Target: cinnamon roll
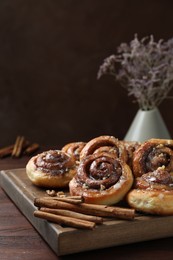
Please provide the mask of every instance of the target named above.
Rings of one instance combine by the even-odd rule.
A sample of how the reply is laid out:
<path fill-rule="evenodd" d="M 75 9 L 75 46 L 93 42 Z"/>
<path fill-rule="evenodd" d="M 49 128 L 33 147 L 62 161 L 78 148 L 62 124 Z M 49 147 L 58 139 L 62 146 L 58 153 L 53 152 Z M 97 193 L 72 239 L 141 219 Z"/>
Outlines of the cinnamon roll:
<path fill-rule="evenodd" d="M 27 175 L 33 184 L 37 185 L 37 186 L 53 188 L 61 188 L 68 187 L 69 182 L 73 177 L 76 174 L 75 159 L 73 156 L 69 156 L 68 154 L 63 152 L 60 150 L 50 150 L 39 154 L 31 158 L 28 162 L 26 166 L 26 171 Z"/>
<path fill-rule="evenodd" d="M 161 139 L 150 139 L 140 145 L 138 149 L 134 152 L 133 157 L 133 161 L 132 165 L 133 169 L 133 172 L 136 177 L 142 176 L 143 174 L 157 170 L 158 167 L 164 166 L 167 171 L 173 171 L 173 140 Z"/>
<path fill-rule="evenodd" d="M 167 167 L 163 166 L 158 168 L 152 172 L 145 173 L 141 177 L 137 177 L 135 183 L 135 187 L 129 192 L 127 196 L 127 200 L 130 206 L 138 211 L 146 213 L 161 215 L 173 215 L 173 172 L 169 172 L 166 168 Z"/>
<path fill-rule="evenodd" d="M 73 143 L 69 143 L 64 146 L 63 146 L 61 150 L 66 153 L 70 155 L 70 156 L 74 156 L 77 162 L 78 161 L 80 160 L 80 155 L 81 151 L 84 147 L 86 143 L 84 142 L 71 142 Z"/>
<path fill-rule="evenodd" d="M 84 159 L 87 156 L 92 154 L 101 153 L 108 153 L 114 155 L 114 156 L 123 160 L 127 160 L 127 158 L 128 156 L 125 148 L 119 140 L 113 136 L 109 136 L 103 135 L 90 140 L 84 147 L 81 152 L 80 156 L 80 160 Z"/>
<path fill-rule="evenodd" d="M 134 153 L 139 147 L 141 143 L 136 141 L 123 141 L 125 140 L 121 141 L 121 143 L 125 148 L 127 152 L 127 161 L 130 166 L 132 166 L 133 157 Z"/>
<path fill-rule="evenodd" d="M 77 170 L 77 173 L 69 183 L 69 190 L 71 195 L 79 195 L 84 196 L 85 202 L 89 203 L 98 204 L 104 204 L 111 205 L 117 203 L 122 200 L 131 187 L 133 183 L 133 176 L 130 167 L 122 160 L 120 160 L 110 153 L 96 153 L 87 156 L 81 161 Z"/>

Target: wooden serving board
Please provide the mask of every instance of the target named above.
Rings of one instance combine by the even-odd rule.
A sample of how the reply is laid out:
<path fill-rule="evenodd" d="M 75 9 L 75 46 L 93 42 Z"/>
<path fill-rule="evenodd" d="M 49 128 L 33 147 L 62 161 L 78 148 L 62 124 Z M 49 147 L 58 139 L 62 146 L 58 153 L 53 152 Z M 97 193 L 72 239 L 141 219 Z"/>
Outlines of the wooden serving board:
<path fill-rule="evenodd" d="M 35 197 L 44 196 L 46 195 L 45 190 L 36 187 L 32 185 L 26 174 L 25 169 L 13 169 L 15 170 L 0 171 L 0 180 L 1 186 L 21 211 L 41 235 L 47 242 L 57 255 L 63 255 L 75 253 L 90 250 L 114 246 L 148 240 L 166 237 L 173 236 L 173 216 L 164 217 L 158 216 L 137 216 L 133 221 L 121 220 L 111 220 L 104 222 L 104 224 L 98 226 L 93 230 L 83 230 L 66 227 L 62 227 L 59 225 L 51 223 L 45 220 L 39 219 L 33 216 L 33 212 L 36 208 L 33 203 Z"/>

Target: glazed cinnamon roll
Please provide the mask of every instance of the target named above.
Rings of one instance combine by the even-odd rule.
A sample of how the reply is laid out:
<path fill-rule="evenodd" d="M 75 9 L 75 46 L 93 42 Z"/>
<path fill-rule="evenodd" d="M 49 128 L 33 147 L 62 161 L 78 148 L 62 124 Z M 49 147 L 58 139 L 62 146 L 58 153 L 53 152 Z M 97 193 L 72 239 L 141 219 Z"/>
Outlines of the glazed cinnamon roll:
<path fill-rule="evenodd" d="M 134 152 L 133 159 L 133 172 L 136 177 L 142 176 L 143 174 L 157 170 L 158 167 L 164 166 L 167 171 L 173 171 L 173 140 L 161 139 L 150 139 L 140 145 L 138 149 Z"/>
<path fill-rule="evenodd" d="M 70 156 L 74 156 L 77 162 L 78 161 L 80 160 L 80 155 L 81 151 L 84 147 L 86 143 L 84 142 L 71 142 L 73 143 L 69 143 L 64 146 L 63 146 L 61 150 L 66 153 L 70 155 Z"/>
<path fill-rule="evenodd" d="M 121 143 L 125 148 L 127 152 L 127 161 L 130 166 L 132 166 L 133 157 L 134 153 L 139 147 L 141 143 L 140 142 L 132 141 L 123 141 L 125 140 L 121 141 Z"/>
<path fill-rule="evenodd" d="M 118 139 L 112 136 L 100 136 L 90 140 L 84 147 L 81 152 L 80 157 L 81 160 L 85 158 L 87 156 L 93 154 L 106 152 L 107 153 L 113 154 L 114 156 L 123 160 L 127 160 L 127 158 L 128 156 L 125 148 Z"/>
<path fill-rule="evenodd" d="M 26 172 L 28 176 L 32 183 L 38 186 L 44 187 L 55 188 L 61 188 L 68 187 L 69 182 L 73 177 L 76 174 L 75 159 L 73 156 L 69 156 L 68 154 L 63 152 L 59 150 L 50 150 L 39 154 L 31 158 L 28 162 L 26 166 Z"/>
<path fill-rule="evenodd" d="M 133 176 L 130 167 L 122 160 L 117 159 L 114 155 L 106 153 L 96 153 L 87 156 L 81 161 L 77 170 L 77 174 L 74 177 L 69 184 L 69 190 L 71 195 L 79 195 L 84 196 L 85 202 L 89 203 L 100 204 L 104 204 L 111 205 L 117 203 L 122 200 L 131 187 L 133 182 Z"/>
<path fill-rule="evenodd" d="M 141 177 L 137 177 L 135 183 L 135 187 L 129 192 L 127 196 L 127 200 L 130 206 L 138 211 L 146 213 L 161 215 L 173 215 L 173 172 L 169 172 L 167 171 L 165 166 L 158 167 L 158 168 L 152 172 L 145 173 Z"/>

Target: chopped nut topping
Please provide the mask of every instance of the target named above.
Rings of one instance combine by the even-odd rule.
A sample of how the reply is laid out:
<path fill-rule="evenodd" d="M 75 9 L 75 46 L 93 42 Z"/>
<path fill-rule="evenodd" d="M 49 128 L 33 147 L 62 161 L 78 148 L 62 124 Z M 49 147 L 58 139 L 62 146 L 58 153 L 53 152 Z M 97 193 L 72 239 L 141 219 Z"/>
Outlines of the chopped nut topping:
<path fill-rule="evenodd" d="M 100 187 L 101 192 L 102 191 L 105 190 L 105 186 L 101 184 Z"/>
<path fill-rule="evenodd" d="M 85 182 L 82 186 L 84 189 L 88 189 L 89 188 L 87 184 Z"/>
<path fill-rule="evenodd" d="M 60 191 L 55 194 L 59 197 L 66 197 L 65 193 L 62 191 Z"/>
<path fill-rule="evenodd" d="M 53 197 L 56 196 L 56 191 L 54 190 L 46 190 L 46 192 L 48 195 Z"/>

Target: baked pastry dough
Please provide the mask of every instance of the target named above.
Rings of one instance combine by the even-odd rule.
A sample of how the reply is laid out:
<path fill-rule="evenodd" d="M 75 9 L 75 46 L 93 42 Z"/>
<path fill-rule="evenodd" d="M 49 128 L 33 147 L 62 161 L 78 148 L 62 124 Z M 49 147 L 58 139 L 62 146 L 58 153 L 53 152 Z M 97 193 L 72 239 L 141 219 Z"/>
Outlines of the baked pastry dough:
<path fill-rule="evenodd" d="M 130 191 L 127 196 L 127 200 L 130 206 L 135 209 L 141 212 L 153 214 L 164 215 L 173 215 L 173 173 L 168 173 L 170 172 L 166 171 L 164 166 L 163 166 L 161 167 L 160 167 L 156 170 L 152 172 L 144 174 L 140 177 L 137 177 L 135 184 L 135 188 Z"/>
<path fill-rule="evenodd" d="M 161 139 L 149 139 L 140 145 L 138 149 L 134 152 L 133 161 L 133 172 L 135 177 L 133 189 L 129 192 L 127 196 L 127 200 L 130 206 L 137 210 L 141 212 L 153 214 L 164 215 L 173 215 L 173 140 Z"/>
<path fill-rule="evenodd" d="M 173 140 L 161 139 L 150 139 L 143 143 L 142 143 L 134 153 L 133 158 L 133 172 L 136 177 L 142 176 L 144 174 L 156 170 L 158 167 L 165 166 L 167 171 L 173 171 Z"/>
<path fill-rule="evenodd" d="M 89 203 L 98 204 L 104 204 L 111 205 L 117 203 L 122 200 L 127 193 L 130 189 L 133 183 L 133 176 L 130 167 L 126 163 L 126 162 L 117 158 L 112 154 L 106 153 L 96 153 L 87 156 L 81 161 L 77 170 L 77 174 L 74 177 L 69 184 L 69 190 L 71 195 L 79 195 L 84 197 L 85 202 Z"/>
<path fill-rule="evenodd" d="M 70 143 L 69 143 L 64 146 L 63 146 L 61 150 L 66 153 L 70 155 L 70 156 L 74 156 L 77 162 L 78 161 L 80 160 L 80 155 L 81 151 L 84 147 L 86 143 L 84 142 L 72 142 Z"/>
<path fill-rule="evenodd" d="M 73 156 L 70 156 L 60 150 L 50 150 L 39 154 L 35 156 L 30 159 L 26 166 L 26 172 L 29 178 L 32 182 L 34 184 L 38 186 L 44 187 L 55 188 L 61 188 L 68 187 L 69 182 L 73 177 L 76 174 L 75 159 Z"/>
<path fill-rule="evenodd" d="M 89 155 L 99 153 L 108 153 L 113 155 L 116 157 L 126 161 L 128 157 L 127 152 L 124 146 L 118 139 L 113 136 L 108 136 L 104 135 L 92 139 L 88 142 L 86 144 L 82 150 L 80 156 L 80 160 L 84 159 L 86 157 Z"/>
<path fill-rule="evenodd" d="M 124 146 L 127 152 L 127 162 L 130 166 L 131 168 L 132 164 L 133 158 L 134 153 L 139 147 L 141 143 L 140 142 L 132 141 L 126 141 L 122 140 L 124 141 L 120 141 L 123 146 Z"/>

